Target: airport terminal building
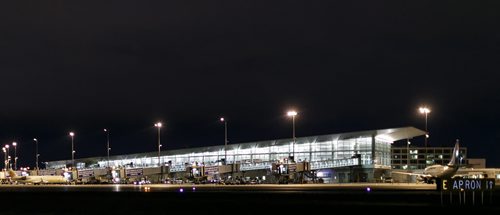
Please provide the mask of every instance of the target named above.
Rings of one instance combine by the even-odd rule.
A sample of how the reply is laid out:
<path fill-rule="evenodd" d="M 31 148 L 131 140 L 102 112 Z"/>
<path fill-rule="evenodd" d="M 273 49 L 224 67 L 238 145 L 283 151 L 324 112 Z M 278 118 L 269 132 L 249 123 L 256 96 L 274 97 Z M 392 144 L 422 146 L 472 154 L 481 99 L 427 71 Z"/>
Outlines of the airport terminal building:
<path fill-rule="evenodd" d="M 395 128 L 303 137 L 296 138 L 295 143 L 292 138 L 235 144 L 229 144 L 227 148 L 223 145 L 162 151 L 158 158 L 158 152 L 111 156 L 109 160 L 105 157 L 94 157 L 75 160 L 78 173 L 76 174 L 79 180 L 84 180 L 89 177 L 96 178 L 112 175 L 113 179 L 130 180 L 137 178 L 146 177 L 153 182 L 178 179 L 185 180 L 201 179 L 206 180 L 252 180 L 257 178 L 259 182 L 268 183 L 303 183 L 320 180 L 325 183 L 362 182 L 376 182 L 386 175 L 390 175 L 391 163 L 391 144 L 396 141 L 425 135 L 425 131 L 412 127 Z M 46 167 L 48 171 L 66 168 L 72 165 L 72 160 L 48 161 Z"/>
<path fill-rule="evenodd" d="M 392 157 L 392 169 L 415 170 L 419 170 L 424 169 L 428 166 L 435 165 L 435 164 L 442 165 L 446 165 L 450 162 L 452 155 L 453 151 L 453 147 L 423 147 L 419 146 L 417 147 L 410 146 L 405 147 L 392 147 L 391 151 Z M 462 164 L 468 164 L 467 147 L 460 147 L 460 160 Z M 482 168 L 485 168 L 483 164 Z"/>

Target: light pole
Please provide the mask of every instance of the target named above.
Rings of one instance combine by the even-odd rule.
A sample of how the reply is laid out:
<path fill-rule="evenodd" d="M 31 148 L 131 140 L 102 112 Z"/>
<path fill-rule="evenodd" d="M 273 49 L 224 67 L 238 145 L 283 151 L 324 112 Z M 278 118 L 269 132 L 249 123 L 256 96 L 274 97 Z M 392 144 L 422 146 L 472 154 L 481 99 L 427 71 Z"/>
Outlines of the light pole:
<path fill-rule="evenodd" d="M 160 169 L 160 180 L 159 178 L 160 184 L 163 178 L 163 168 L 161 164 L 160 157 L 161 159 L 160 151 L 161 153 L 161 146 L 162 146 L 160 141 L 161 139 L 161 130 L 162 124 L 161 122 L 157 122 L 154 126 L 158 128 L 158 165 Z"/>
<path fill-rule="evenodd" d="M 14 147 L 15 154 L 14 157 L 14 170 L 17 170 L 17 158 L 18 160 L 17 155 L 17 144 L 18 143 L 14 142 L 12 144 Z"/>
<path fill-rule="evenodd" d="M 222 164 L 226 165 L 227 161 L 227 142 L 228 144 L 227 135 L 227 120 L 226 122 L 225 118 L 221 117 L 220 120 L 222 122 L 224 122 L 225 137 L 224 142 L 224 152 L 225 150 L 224 163 Z"/>
<path fill-rule="evenodd" d="M 429 136 L 428 132 L 427 125 L 428 114 L 431 112 L 429 108 L 425 107 L 420 107 L 419 109 L 420 113 L 425 115 L 425 133 L 426 131 L 425 140 L 425 147 L 427 147 L 427 140 Z"/>
<path fill-rule="evenodd" d="M 295 155 L 294 157 L 295 149 L 295 144 L 296 140 L 295 131 L 295 117 L 297 114 L 297 112 L 292 110 L 293 111 L 288 111 L 287 114 L 289 117 L 292 117 L 293 129 L 293 135 L 292 133 L 293 137 L 292 150 L 292 160 L 295 160 Z"/>
<path fill-rule="evenodd" d="M 71 155 L 72 163 L 72 167 L 75 168 L 74 157 L 75 152 L 74 147 L 74 137 L 75 133 L 74 132 L 70 132 L 69 134 L 71 138 L 71 148 L 72 152 Z"/>
<path fill-rule="evenodd" d="M 36 147 L 36 163 L 35 167 L 36 165 L 36 170 L 39 170 L 39 165 L 38 167 L 39 163 L 39 159 L 38 146 L 38 142 L 37 138 L 32 139 L 35 141 Z"/>
<path fill-rule="evenodd" d="M 5 170 L 7 170 L 7 152 L 5 147 L 2 148 L 2 149 L 4 153 L 4 160 Z"/>
<path fill-rule="evenodd" d="M 107 165 L 109 168 L 110 164 L 109 166 L 110 157 L 109 159 L 110 155 L 110 149 L 111 151 L 110 144 L 110 133 L 108 129 L 104 129 L 104 133 L 105 131 L 107 135 Z"/>
<path fill-rule="evenodd" d="M 158 166 L 162 167 L 161 166 L 160 156 L 161 146 L 162 146 L 160 140 L 161 142 L 161 130 L 162 124 L 163 123 L 159 122 L 155 124 L 155 127 L 159 128 L 158 129 Z"/>
<path fill-rule="evenodd" d="M 7 144 L 6 143 L 5 147 L 7 150 L 7 159 L 6 157 L 7 161 L 7 170 L 11 169 L 10 168 L 10 155 L 9 150 L 10 146 Z"/>
<path fill-rule="evenodd" d="M 431 112 L 429 108 L 425 106 L 419 108 L 420 113 L 425 115 L 425 148 L 425 155 L 424 153 L 426 164 L 424 165 L 427 165 L 428 152 L 427 149 L 427 144 L 429 136 L 428 127 L 427 129 L 427 124 L 428 114 Z"/>

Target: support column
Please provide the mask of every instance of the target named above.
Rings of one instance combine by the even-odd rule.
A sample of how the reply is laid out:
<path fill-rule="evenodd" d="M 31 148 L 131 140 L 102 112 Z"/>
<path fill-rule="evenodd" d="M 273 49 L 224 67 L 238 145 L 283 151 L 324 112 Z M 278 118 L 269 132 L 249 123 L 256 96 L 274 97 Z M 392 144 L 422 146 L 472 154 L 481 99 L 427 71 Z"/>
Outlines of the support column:
<path fill-rule="evenodd" d="M 371 140 L 372 138 L 372 143 L 371 147 L 372 145 L 371 150 L 372 148 L 371 152 L 372 151 L 371 159 L 371 161 L 372 159 L 371 164 L 375 164 L 375 151 L 376 151 L 375 148 L 375 134 L 373 134 Z"/>

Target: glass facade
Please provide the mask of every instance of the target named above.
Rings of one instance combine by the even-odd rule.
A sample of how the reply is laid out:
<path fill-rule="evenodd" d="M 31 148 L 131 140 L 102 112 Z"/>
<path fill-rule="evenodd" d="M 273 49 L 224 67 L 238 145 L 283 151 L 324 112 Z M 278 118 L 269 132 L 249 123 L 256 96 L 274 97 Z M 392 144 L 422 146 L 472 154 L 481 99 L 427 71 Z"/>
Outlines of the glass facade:
<path fill-rule="evenodd" d="M 418 135 L 422 135 L 423 131 L 410 127 L 401 128 L 348 133 L 305 137 L 296 138 L 295 145 L 292 139 L 285 139 L 228 145 L 227 156 L 227 164 L 238 163 L 281 162 L 287 162 L 288 157 L 294 155 L 296 162 L 307 161 L 313 163 L 323 162 L 324 163 L 340 164 L 345 163 L 345 167 L 353 164 L 348 159 L 359 158 L 359 164 L 364 167 L 378 167 L 391 168 L 391 146 L 392 142 L 398 139 L 396 135 L 390 135 L 399 132 L 403 132 L 407 133 L 415 130 L 419 132 Z M 222 163 L 225 155 L 224 146 L 214 146 L 210 147 L 206 147 L 165 151 L 161 152 L 160 162 L 158 162 L 158 155 L 154 152 L 128 155 L 114 156 L 110 158 L 109 165 L 117 167 L 151 167 L 158 166 L 158 163 L 171 166 L 180 166 L 188 164 L 197 164 L 212 165 Z M 109 164 L 105 157 L 78 159 L 77 162 L 84 162 L 92 160 L 94 167 L 106 167 Z M 71 161 L 53 161 L 47 163 L 47 168 L 58 168 L 63 167 Z M 93 166 L 86 165 L 86 167 L 93 167 Z"/>
<path fill-rule="evenodd" d="M 375 141 L 375 156 L 372 155 L 372 137 L 357 137 L 342 140 L 336 139 L 318 141 L 319 138 L 308 140 L 304 139 L 299 141 L 295 144 L 295 159 L 297 162 L 306 161 L 322 161 L 348 159 L 361 155 L 361 165 L 370 165 L 374 164 L 390 166 L 390 143 L 379 140 Z M 263 144 L 260 142 L 243 144 L 233 147 L 227 151 L 227 163 L 241 163 L 272 162 L 284 161 L 292 153 L 290 150 L 292 143 L 288 143 L 277 145 L 276 141 L 269 144 Z M 223 149 L 212 151 L 206 151 L 174 154 L 161 156 L 160 161 L 165 164 L 177 165 L 198 163 L 211 164 L 221 162 L 225 154 Z M 114 166 L 121 166 L 130 165 L 140 167 L 157 166 L 158 162 L 158 157 L 145 157 L 111 160 L 110 164 Z M 107 165 L 107 161 L 100 161 L 98 165 L 103 166 Z"/>
<path fill-rule="evenodd" d="M 427 149 L 424 147 L 412 147 L 407 149 L 406 147 L 393 147 L 391 157 L 392 169 L 424 169 L 428 166 L 437 164 L 442 165 L 448 164 L 452 156 L 453 147 L 427 147 Z M 467 159 L 467 147 L 461 147 L 459 153 L 463 160 Z"/>

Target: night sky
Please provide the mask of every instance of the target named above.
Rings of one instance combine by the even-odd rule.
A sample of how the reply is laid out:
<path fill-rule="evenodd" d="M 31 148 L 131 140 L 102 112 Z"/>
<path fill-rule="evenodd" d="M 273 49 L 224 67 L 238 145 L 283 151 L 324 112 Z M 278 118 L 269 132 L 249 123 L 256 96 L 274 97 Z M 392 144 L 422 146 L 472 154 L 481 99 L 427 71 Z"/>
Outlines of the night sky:
<path fill-rule="evenodd" d="M 166 125 L 162 130 L 163 150 L 189 147 L 219 145 L 224 144 L 224 127 L 218 120 L 221 115 L 228 118 L 229 143 L 235 143 L 292 137 L 291 119 L 285 116 L 288 109 L 295 108 L 299 113 L 296 119 L 297 136 L 304 136 L 408 126 L 424 129 L 425 119 L 418 111 L 419 105 L 428 105 L 432 111 L 428 117 L 429 146 L 452 146 L 457 138 L 469 149 L 469 157 L 485 157 L 489 167 L 500 167 L 500 77 L 500 35 L 498 1 L 493 6 L 483 2 L 463 2 L 410 1 L 225 1 L 184 0 L 164 1 L 88 1 L 80 2 L 56 0 L 36 2 L 14 1 L 0 3 L 0 144 L 18 143 L 19 166 L 34 165 L 35 151 L 34 137 L 39 139 L 40 161 L 71 159 L 71 143 L 68 131 L 75 131 L 76 158 L 106 155 L 104 127 L 111 130 L 111 155 L 155 151 L 157 145 L 155 122 L 161 121 Z M 423 138 L 414 138 L 412 144 L 423 145 Z"/>

